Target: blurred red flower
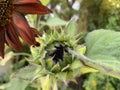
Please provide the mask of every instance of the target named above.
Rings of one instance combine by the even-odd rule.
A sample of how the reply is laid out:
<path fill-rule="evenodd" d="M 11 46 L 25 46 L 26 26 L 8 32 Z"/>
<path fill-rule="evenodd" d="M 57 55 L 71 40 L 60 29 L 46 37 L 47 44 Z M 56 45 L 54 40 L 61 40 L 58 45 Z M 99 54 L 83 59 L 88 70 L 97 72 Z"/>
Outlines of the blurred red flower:
<path fill-rule="evenodd" d="M 35 45 L 38 43 L 35 40 L 35 31 L 36 33 L 35 29 L 31 28 L 28 24 L 27 20 L 25 19 L 24 14 L 47 14 L 51 12 L 52 11 L 45 6 L 43 6 L 39 0 L 0 0 L 0 56 L 4 58 L 4 53 L 5 43 L 9 46 L 14 48 L 18 50 L 23 50 L 23 46 L 20 41 L 19 39 L 19 35 L 27 44 L 31 45 Z"/>

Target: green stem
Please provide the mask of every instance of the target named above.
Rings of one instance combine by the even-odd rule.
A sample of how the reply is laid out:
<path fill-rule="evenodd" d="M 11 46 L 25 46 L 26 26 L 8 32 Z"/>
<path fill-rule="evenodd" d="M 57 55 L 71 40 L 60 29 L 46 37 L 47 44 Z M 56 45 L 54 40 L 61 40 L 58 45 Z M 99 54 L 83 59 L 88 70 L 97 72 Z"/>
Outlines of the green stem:
<path fill-rule="evenodd" d="M 98 70 L 103 73 L 108 74 L 106 75 L 111 75 L 112 76 L 120 79 L 120 73 L 112 69 L 108 69 L 110 68 L 102 65 L 102 64 L 94 62 L 96 60 L 92 60 L 81 54 L 79 54 L 74 51 L 70 49 L 68 49 L 68 53 L 72 55 L 82 62 L 84 65 L 92 68 Z"/>

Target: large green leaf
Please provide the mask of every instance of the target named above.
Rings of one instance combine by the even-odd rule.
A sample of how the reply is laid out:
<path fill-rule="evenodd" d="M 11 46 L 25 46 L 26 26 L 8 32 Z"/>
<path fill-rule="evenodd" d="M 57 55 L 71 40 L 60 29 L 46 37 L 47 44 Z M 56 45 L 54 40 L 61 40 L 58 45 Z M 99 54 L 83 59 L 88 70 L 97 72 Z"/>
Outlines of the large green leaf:
<path fill-rule="evenodd" d="M 103 57 L 103 56 L 108 58 L 108 56 L 118 59 L 120 59 L 120 33 L 118 32 L 107 30 L 96 30 L 98 31 L 94 31 L 90 33 L 89 33 L 86 39 L 87 51 L 87 56 L 92 58 L 95 59 L 95 56 L 98 55 Z M 96 58 L 98 59 L 97 56 Z"/>
<path fill-rule="evenodd" d="M 25 90 L 25 88 L 29 85 L 27 84 L 31 83 L 25 80 L 23 80 L 16 78 L 15 78 L 10 81 L 10 85 L 9 86 L 6 90 Z"/>
<path fill-rule="evenodd" d="M 37 71 L 38 66 L 34 65 L 30 64 L 32 65 L 25 66 L 27 67 L 22 68 L 13 75 L 13 77 L 14 77 L 25 80 L 29 81 L 33 81 L 32 80 L 35 76 L 35 74 L 36 76 L 38 72 Z M 40 67 L 39 66 L 39 68 L 40 68 Z"/>
<path fill-rule="evenodd" d="M 120 68 L 119 70 L 120 66 L 120 32 L 117 32 L 109 30 L 105 30 L 101 29 L 102 30 L 96 30 L 92 32 L 87 35 L 86 40 L 87 51 L 86 53 L 87 57 L 89 57 L 91 61 L 95 63 L 93 64 L 97 64 L 96 67 L 97 70 L 98 68 L 99 67 L 99 71 L 100 70 L 102 71 L 99 66 L 100 65 L 103 69 L 104 68 L 106 74 L 108 74 L 118 78 L 120 78 Z M 97 66 L 98 64 L 98 67 Z"/>
<path fill-rule="evenodd" d="M 30 84 L 33 79 L 37 74 L 37 66 L 35 65 L 29 65 L 27 66 L 23 68 L 22 68 L 14 74 L 12 79 L 11 80 L 9 84 L 9 88 L 8 86 L 7 90 L 25 90 L 25 89 L 28 85 L 29 84 Z"/>

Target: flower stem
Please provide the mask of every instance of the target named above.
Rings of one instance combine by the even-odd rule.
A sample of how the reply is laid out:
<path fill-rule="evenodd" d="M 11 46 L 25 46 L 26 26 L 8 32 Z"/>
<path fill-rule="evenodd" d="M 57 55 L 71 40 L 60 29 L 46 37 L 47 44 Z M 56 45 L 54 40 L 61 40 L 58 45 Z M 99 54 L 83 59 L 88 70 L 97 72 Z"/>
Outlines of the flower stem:
<path fill-rule="evenodd" d="M 95 62 L 95 60 L 92 60 L 85 56 L 86 55 L 79 54 L 73 50 L 69 49 L 67 49 L 68 53 L 72 55 L 82 62 L 83 64 L 83 65 L 87 66 L 96 70 L 100 70 L 99 71 L 108 75 L 110 75 L 114 77 L 120 78 L 120 73 L 119 73 L 111 68 L 110 68 L 99 63 Z"/>

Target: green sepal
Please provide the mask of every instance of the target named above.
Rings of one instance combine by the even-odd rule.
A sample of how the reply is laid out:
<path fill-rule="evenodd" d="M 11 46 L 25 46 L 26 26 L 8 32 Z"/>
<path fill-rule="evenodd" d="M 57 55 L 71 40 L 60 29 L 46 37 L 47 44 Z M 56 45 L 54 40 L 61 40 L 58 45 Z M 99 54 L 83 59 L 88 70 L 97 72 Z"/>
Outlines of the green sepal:
<path fill-rule="evenodd" d="M 84 66 L 80 68 L 80 73 L 83 74 L 89 73 L 92 72 L 97 72 L 99 71 L 90 67 Z"/>
<path fill-rule="evenodd" d="M 83 65 L 79 60 L 75 60 L 75 62 L 74 60 L 70 67 L 71 71 L 72 70 L 82 67 Z"/>
<path fill-rule="evenodd" d="M 46 60 L 46 65 L 48 69 L 51 69 L 54 63 L 52 58 L 50 58 Z"/>
<path fill-rule="evenodd" d="M 67 72 L 60 72 L 55 75 L 59 80 L 66 81 L 67 79 Z"/>
<path fill-rule="evenodd" d="M 61 69 L 60 65 L 59 64 L 58 62 L 57 64 L 56 64 L 52 67 L 51 71 L 55 73 L 59 72 Z"/>
<path fill-rule="evenodd" d="M 68 71 L 70 68 L 70 64 L 69 64 L 63 68 L 62 69 L 61 71 L 64 72 L 64 71 Z"/>
<path fill-rule="evenodd" d="M 51 86 L 51 83 L 50 76 L 48 75 L 44 77 L 41 77 L 40 79 L 42 90 L 50 90 Z"/>
<path fill-rule="evenodd" d="M 76 83 L 76 82 L 73 72 L 71 71 L 72 72 L 67 72 L 67 80 L 68 80 L 72 81 Z"/>
<path fill-rule="evenodd" d="M 32 56 L 34 57 L 32 58 L 35 58 L 39 56 L 39 51 L 40 47 L 31 46 L 30 48 Z"/>

